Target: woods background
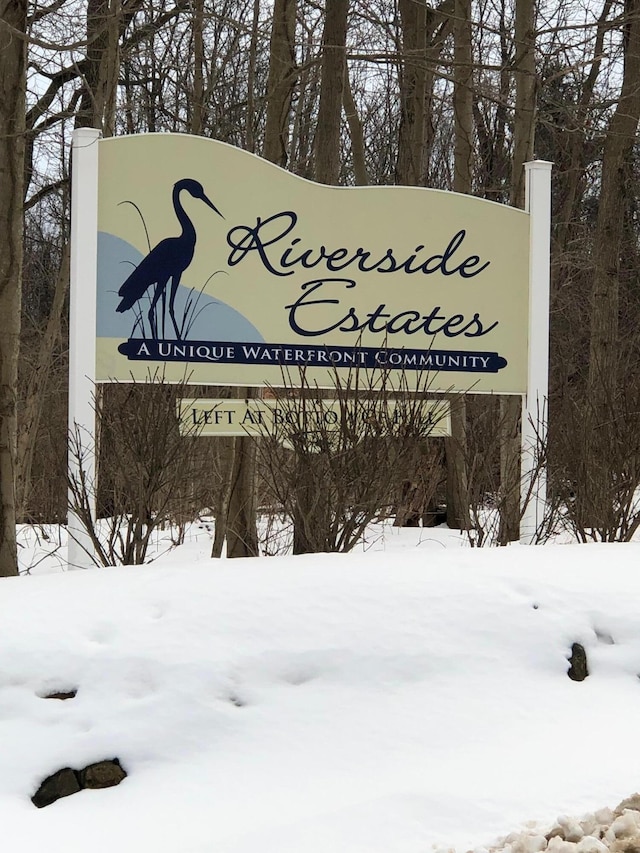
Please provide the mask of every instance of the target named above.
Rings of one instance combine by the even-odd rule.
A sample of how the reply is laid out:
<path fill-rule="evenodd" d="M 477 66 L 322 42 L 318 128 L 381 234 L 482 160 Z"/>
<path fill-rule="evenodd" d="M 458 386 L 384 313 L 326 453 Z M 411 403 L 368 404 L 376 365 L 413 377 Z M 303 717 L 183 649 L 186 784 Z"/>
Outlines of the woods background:
<path fill-rule="evenodd" d="M 524 206 L 524 162 L 535 158 L 553 161 L 551 356 L 548 446 L 539 450 L 549 464 L 550 512 L 545 531 L 562 522 L 582 541 L 630 539 L 640 522 L 634 494 L 640 481 L 640 397 L 639 162 L 636 136 L 640 114 L 640 1 L 445 0 L 433 6 L 421 0 L 218 0 L 88 0 L 87 4 L 58 0 L 46 5 L 0 0 L 0 506 L 0 575 L 17 573 L 15 522 L 60 523 L 66 518 L 66 393 L 69 256 L 70 136 L 74 127 L 94 127 L 109 135 L 168 131 L 209 136 L 255 153 L 303 177 L 332 185 L 399 184 L 459 191 L 515 206 Z M 519 514 L 519 398 L 453 400 L 453 437 L 428 440 L 414 431 L 377 447 L 378 485 L 365 481 L 373 447 L 347 443 L 322 455 L 300 445 L 283 457 L 276 441 L 176 439 L 173 409 L 176 389 L 115 386 L 103 388 L 95 402 L 101 414 L 99 513 L 126 525 L 138 546 L 155 526 L 173 521 L 179 528 L 207 508 L 217 516 L 215 554 L 220 554 L 225 536 L 229 555 L 248 555 L 292 546 L 295 552 L 352 548 L 353 538 L 330 533 L 393 512 L 402 523 L 430 523 L 444 503 L 450 525 L 466 530 L 472 544 L 503 543 L 517 537 Z M 293 530 L 288 540 L 260 538 L 254 519 L 259 508 Z M 117 537 L 102 561 L 141 562 L 147 553 L 136 545 L 118 552 Z"/>

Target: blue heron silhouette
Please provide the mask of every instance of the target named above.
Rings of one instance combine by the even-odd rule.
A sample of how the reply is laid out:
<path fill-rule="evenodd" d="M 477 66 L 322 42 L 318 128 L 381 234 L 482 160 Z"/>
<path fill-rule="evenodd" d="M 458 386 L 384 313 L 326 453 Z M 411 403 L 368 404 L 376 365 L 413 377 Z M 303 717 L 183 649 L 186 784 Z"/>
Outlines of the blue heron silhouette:
<path fill-rule="evenodd" d="M 175 213 L 182 228 L 180 236 L 164 238 L 148 253 L 119 289 L 118 293 L 122 298 L 116 309 L 117 312 L 125 312 L 143 297 L 150 287 L 155 287 L 148 315 L 153 339 L 157 339 L 156 305 L 161 296 L 165 306 L 167 285 L 171 279 L 169 298 L 169 312 L 177 339 L 181 338 L 174 310 L 175 299 L 182 275 L 193 259 L 196 241 L 196 231 L 180 200 L 180 193 L 185 191 L 195 198 L 201 200 L 224 219 L 220 212 L 205 194 L 203 186 L 196 180 L 187 178 L 177 181 L 173 187 L 172 200 Z"/>

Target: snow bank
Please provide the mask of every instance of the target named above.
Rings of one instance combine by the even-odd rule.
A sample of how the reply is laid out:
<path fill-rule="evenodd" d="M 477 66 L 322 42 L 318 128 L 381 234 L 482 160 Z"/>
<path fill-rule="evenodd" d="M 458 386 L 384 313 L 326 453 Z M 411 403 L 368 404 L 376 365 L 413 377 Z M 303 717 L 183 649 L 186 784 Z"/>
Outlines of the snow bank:
<path fill-rule="evenodd" d="M 153 565 L 2 580 L 0 602 L 0 817 L 4 834 L 20 852 L 79 853 L 90 842 L 93 853 L 114 850 L 162 853 L 424 853 L 434 848 L 488 848 L 512 829 L 526 834 L 523 848 L 508 840 L 514 853 L 537 853 L 528 820 L 547 827 L 558 813 L 580 815 L 621 799 L 637 788 L 640 745 L 634 735 L 640 713 L 640 545 L 516 547 L 491 551 L 443 548 L 434 541 L 375 553 L 211 562 L 207 557 L 209 542 L 196 542 Z M 118 756 L 129 776 L 115 789 L 81 792 L 38 811 L 29 800 L 43 778 L 64 766 L 78 767 Z M 591 676 L 580 684 L 567 678 L 567 656 L 574 641 L 586 647 Z M 65 702 L 41 698 L 49 692 L 77 689 L 76 697 Z"/>

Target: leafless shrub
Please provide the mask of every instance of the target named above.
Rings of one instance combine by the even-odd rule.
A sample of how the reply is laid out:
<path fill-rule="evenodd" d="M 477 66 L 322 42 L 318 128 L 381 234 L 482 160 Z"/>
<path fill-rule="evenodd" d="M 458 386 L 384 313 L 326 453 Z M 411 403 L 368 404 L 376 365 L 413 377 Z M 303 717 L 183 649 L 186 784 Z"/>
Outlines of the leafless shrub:
<path fill-rule="evenodd" d="M 63 344 L 57 344 L 50 368 L 43 377 L 41 406 L 43 410 L 33 442 L 33 454 L 26 483 L 23 468 L 18 479 L 24 487 L 18 521 L 26 523 L 39 524 L 62 523 L 66 513 L 66 479 L 65 474 L 67 418 L 67 381 L 68 366 Z M 44 331 L 29 320 L 24 322 L 21 334 L 20 369 L 20 382 L 18 393 L 19 430 L 21 436 L 25 427 L 25 399 L 29 382 L 33 375 L 35 358 Z"/>
<path fill-rule="evenodd" d="M 514 478 L 512 489 L 517 490 L 517 494 L 506 490 L 500 475 L 500 443 L 502 434 L 499 402 L 497 398 L 484 396 L 469 400 L 468 407 L 470 427 L 467 431 L 467 441 L 464 451 L 466 467 L 466 501 L 469 508 L 469 526 L 464 532 L 472 547 L 500 546 L 508 544 L 501 521 L 501 517 L 504 507 L 514 500 L 519 504 L 521 519 L 527 505 L 535 499 L 546 469 L 547 443 L 539 436 L 534 447 L 530 449 L 534 457 L 533 472 L 521 501 L 521 477 Z M 550 505 L 545 515 L 531 535 L 532 541 L 537 543 L 547 540 L 554 530 L 553 509 Z"/>
<path fill-rule="evenodd" d="M 429 415 L 424 405 L 429 383 L 426 374 L 418 393 L 409 391 L 404 377 L 395 378 L 389 373 L 371 373 L 353 368 L 345 377 L 335 372 L 335 403 L 333 408 L 325 395 L 309 382 L 304 371 L 293 381 L 288 376 L 283 389 L 271 389 L 271 399 L 264 401 L 273 412 L 273 425 L 270 435 L 258 443 L 258 465 L 270 505 L 280 507 L 282 515 L 293 522 L 293 553 L 350 551 L 359 540 L 372 520 L 392 515 L 401 498 L 403 484 L 420 470 L 423 477 L 439 478 L 437 455 L 429 446 L 430 437 L 443 413 L 443 408 Z M 283 527 L 280 522 L 278 529 L 281 536 Z"/>
<path fill-rule="evenodd" d="M 69 474 L 70 504 L 90 537 L 98 565 L 141 564 L 147 560 L 149 546 L 154 533 L 165 526 L 181 529 L 188 522 L 194 520 L 205 505 L 206 484 L 211 474 L 209 462 L 196 435 L 179 435 L 175 398 L 184 393 L 184 384 L 168 385 L 156 376 L 153 384 L 134 382 L 128 385 L 117 383 L 95 397 L 96 418 L 100 426 L 99 436 L 100 458 L 97 494 L 88 476 L 90 456 L 96 452 L 94 447 L 85 447 L 77 430 L 70 436 L 70 454 L 76 474 Z M 98 519 L 92 517 L 91 508 L 97 497 Z"/>
<path fill-rule="evenodd" d="M 586 395 L 577 401 L 567 397 L 561 401 L 552 439 L 552 476 L 550 493 L 557 513 L 566 528 L 581 542 L 600 542 L 630 541 L 640 526 L 640 387 L 637 382 L 628 382 L 617 390 L 605 388 L 597 403 Z"/>

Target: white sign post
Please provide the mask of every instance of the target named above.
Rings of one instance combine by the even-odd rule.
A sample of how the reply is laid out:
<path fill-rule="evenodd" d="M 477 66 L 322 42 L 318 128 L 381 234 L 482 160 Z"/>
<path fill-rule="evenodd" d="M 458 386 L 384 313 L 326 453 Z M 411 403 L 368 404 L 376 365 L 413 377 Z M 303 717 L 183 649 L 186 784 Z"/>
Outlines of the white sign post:
<path fill-rule="evenodd" d="M 96 301 L 98 210 L 98 154 L 100 131 L 83 127 L 73 132 L 72 147 L 71 244 L 70 267 L 69 372 L 68 423 L 69 437 L 73 450 L 69 455 L 69 476 L 77 481 L 80 474 L 79 454 L 83 450 L 82 472 L 87 484 L 87 495 L 92 516 L 95 520 L 96 461 L 95 456 L 95 409 L 94 405 L 96 348 Z M 84 526 L 71 508 L 73 499 L 70 491 L 70 505 L 68 509 L 68 568 L 86 568 L 92 565 L 93 546 Z"/>
<path fill-rule="evenodd" d="M 534 161 L 525 164 L 526 176 L 526 209 L 530 216 L 529 332 L 529 346 L 527 392 L 523 397 L 521 436 L 521 499 L 523 507 L 520 530 L 520 542 L 532 545 L 537 531 L 543 523 L 546 504 L 546 460 L 540 458 L 540 452 L 546 452 L 548 412 L 549 336 L 551 200 L 551 177 L 552 163 L 545 161 Z"/>

